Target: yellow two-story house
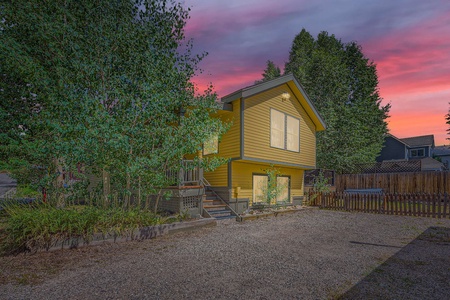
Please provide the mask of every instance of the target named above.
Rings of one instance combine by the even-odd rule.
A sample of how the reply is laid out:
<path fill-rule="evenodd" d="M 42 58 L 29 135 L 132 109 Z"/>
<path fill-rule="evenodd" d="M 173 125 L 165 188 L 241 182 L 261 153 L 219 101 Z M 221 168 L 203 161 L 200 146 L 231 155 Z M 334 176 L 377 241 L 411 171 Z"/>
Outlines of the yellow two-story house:
<path fill-rule="evenodd" d="M 284 186 L 276 200 L 283 203 L 301 204 L 304 190 L 304 170 L 316 169 L 316 132 L 325 130 L 325 123 L 321 117 L 296 78 L 292 75 L 288 74 L 272 80 L 250 86 L 234 92 L 222 98 L 223 109 L 217 115 L 225 121 L 232 122 L 231 128 L 219 139 L 214 139 L 205 145 L 202 156 L 216 155 L 229 158 L 228 164 L 221 166 L 213 172 L 208 172 L 203 175 L 212 189 L 238 213 L 257 203 L 261 202 L 262 196 L 268 184 L 268 177 L 266 170 L 272 166 L 278 170 L 277 184 Z"/>

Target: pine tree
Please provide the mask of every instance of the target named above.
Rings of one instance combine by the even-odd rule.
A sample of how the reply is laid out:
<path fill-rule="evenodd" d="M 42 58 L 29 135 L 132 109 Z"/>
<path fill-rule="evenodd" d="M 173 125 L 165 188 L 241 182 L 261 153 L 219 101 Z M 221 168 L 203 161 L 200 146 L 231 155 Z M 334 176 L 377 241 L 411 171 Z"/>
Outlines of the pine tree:
<path fill-rule="evenodd" d="M 275 64 L 273 61 L 269 60 L 267 62 L 267 66 L 262 75 L 263 77 L 263 79 L 258 81 L 255 81 L 255 84 L 264 82 L 275 78 L 281 76 L 281 71 L 279 67 L 275 65 Z"/>
<path fill-rule="evenodd" d="M 373 162 L 381 150 L 387 130 L 386 120 L 391 105 L 382 106 L 378 90 L 378 81 L 375 64 L 363 55 L 362 48 L 356 42 L 344 43 L 333 35 L 321 31 L 315 40 L 304 28 L 294 39 L 288 61 L 285 66 L 285 73 L 293 73 L 303 86 L 327 125 L 326 131 L 317 134 L 317 165 L 321 168 L 335 169 L 339 172 L 351 171 L 357 164 Z"/>

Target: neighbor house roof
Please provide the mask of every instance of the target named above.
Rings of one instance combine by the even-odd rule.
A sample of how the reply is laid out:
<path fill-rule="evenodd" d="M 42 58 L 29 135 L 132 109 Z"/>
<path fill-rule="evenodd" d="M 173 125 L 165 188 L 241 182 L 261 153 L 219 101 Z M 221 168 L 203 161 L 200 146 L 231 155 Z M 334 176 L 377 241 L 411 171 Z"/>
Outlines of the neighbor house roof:
<path fill-rule="evenodd" d="M 434 147 L 434 135 L 425 135 L 423 136 L 411 137 L 399 139 L 400 140 L 406 144 L 411 147 L 428 146 Z"/>
<path fill-rule="evenodd" d="M 433 150 L 433 155 L 438 156 L 450 156 L 450 146 L 442 145 L 444 146 L 436 146 Z"/>
<path fill-rule="evenodd" d="M 421 167 L 422 171 L 431 170 L 442 170 L 444 167 L 443 163 L 440 162 L 430 157 L 426 157 L 421 159 L 420 158 L 421 163 Z"/>
<path fill-rule="evenodd" d="M 241 98 L 246 98 L 276 87 L 286 84 L 288 85 L 291 91 L 297 98 L 314 123 L 317 131 L 325 130 L 326 126 L 324 121 L 311 101 L 308 96 L 304 89 L 299 82 L 294 76 L 293 74 L 286 74 L 277 78 L 253 85 L 243 88 L 225 96 L 221 99 L 222 103 L 226 104 Z"/>
<path fill-rule="evenodd" d="M 390 137 L 403 144 L 406 146 L 409 146 L 406 142 L 401 139 L 398 138 L 391 134 L 386 134 L 386 137 Z"/>

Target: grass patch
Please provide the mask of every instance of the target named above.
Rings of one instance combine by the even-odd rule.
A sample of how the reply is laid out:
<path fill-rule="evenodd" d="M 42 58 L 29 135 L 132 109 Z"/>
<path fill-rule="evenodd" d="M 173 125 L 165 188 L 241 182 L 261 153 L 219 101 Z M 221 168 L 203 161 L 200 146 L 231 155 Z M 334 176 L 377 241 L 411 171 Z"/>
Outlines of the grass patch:
<path fill-rule="evenodd" d="M 16 192 L 14 195 L 15 198 L 37 198 L 41 196 L 41 193 L 36 190 L 29 185 L 18 185 L 16 191 Z"/>
<path fill-rule="evenodd" d="M 0 224 L 0 254 L 15 254 L 23 252 L 35 252 L 42 249 L 48 249 L 60 242 L 69 241 L 75 238 L 80 239 L 85 243 L 90 243 L 95 232 L 116 236 L 129 236 L 137 228 L 167 223 L 180 219 L 171 217 L 161 217 L 149 211 L 135 208 L 124 209 L 120 207 L 102 208 L 91 206 L 76 206 L 60 208 L 44 203 L 37 203 L 30 205 L 10 204 L 6 206 Z"/>

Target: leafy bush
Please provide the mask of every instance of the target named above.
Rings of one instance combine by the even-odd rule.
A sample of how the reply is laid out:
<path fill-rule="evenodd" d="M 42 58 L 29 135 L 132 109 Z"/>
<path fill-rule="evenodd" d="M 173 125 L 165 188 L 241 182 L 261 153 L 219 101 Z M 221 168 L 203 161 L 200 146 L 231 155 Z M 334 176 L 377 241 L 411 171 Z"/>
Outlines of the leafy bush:
<path fill-rule="evenodd" d="M 164 223 L 166 220 L 148 211 L 133 209 L 126 210 L 114 207 L 106 209 L 102 209 L 94 206 L 75 206 L 64 208 L 59 208 L 44 203 L 36 204 L 26 206 L 15 204 L 10 204 L 5 207 L 5 212 L 3 218 L 4 223 L 0 229 L 0 252 L 3 254 L 14 254 L 22 252 L 34 252 L 40 249 L 48 249 L 53 246 L 58 242 L 65 241 L 69 241 L 74 238 L 82 239 L 87 244 L 92 238 L 94 233 L 99 232 L 116 236 L 128 236 L 137 228 Z"/>

